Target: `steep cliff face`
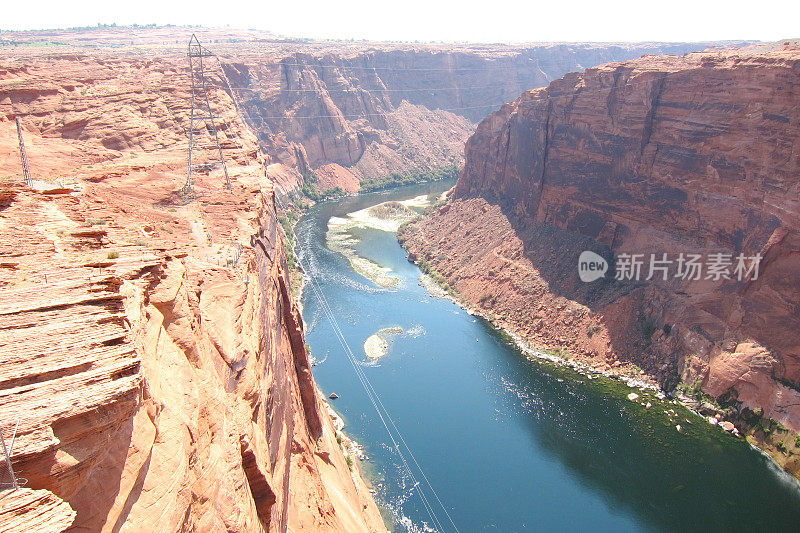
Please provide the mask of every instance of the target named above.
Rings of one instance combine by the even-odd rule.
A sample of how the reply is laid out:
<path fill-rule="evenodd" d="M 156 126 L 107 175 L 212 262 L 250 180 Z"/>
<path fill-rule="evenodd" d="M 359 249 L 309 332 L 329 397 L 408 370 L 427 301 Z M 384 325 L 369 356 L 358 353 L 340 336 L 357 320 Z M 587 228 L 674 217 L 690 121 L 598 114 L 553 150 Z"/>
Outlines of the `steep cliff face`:
<path fill-rule="evenodd" d="M 496 314 L 499 320 L 538 345 L 566 350 L 599 366 L 625 367 L 636 364 L 671 389 L 680 379 L 737 409 L 763 410 L 764 419 L 772 418 L 793 430 L 800 430 L 800 50 L 795 43 L 681 57 L 651 56 L 567 75 L 545 88 L 529 91 L 483 121 L 466 145 L 466 165 L 452 194 L 452 200 L 405 235 L 411 253 L 429 261 L 474 305 Z M 642 254 L 641 279 L 614 280 L 615 262 L 598 281 L 581 282 L 578 270 L 580 252 L 591 249 L 609 260 L 614 257 L 620 271 L 626 254 Z M 679 254 L 700 254 L 705 269 L 713 254 L 728 254 L 727 277 L 716 279 L 711 270 L 703 270 L 699 280 L 677 277 Z M 751 272 L 738 281 L 737 256 L 762 257 L 757 278 Z M 650 254 L 672 261 L 666 280 L 658 269 L 649 282 Z"/>
<path fill-rule="evenodd" d="M 118 65 L 115 75 L 136 76 L 145 92 L 167 87 L 175 98 L 164 99 L 160 109 L 147 109 L 147 99 L 130 94 L 118 96 L 123 108 L 104 117 L 113 122 L 128 121 L 142 112 L 161 115 L 159 126 L 174 128 L 177 142 L 186 127 L 186 60 L 178 62 L 192 32 L 219 57 L 208 58 L 209 82 L 220 92 L 235 96 L 243 116 L 257 135 L 269 178 L 278 183 L 282 192 L 295 192 L 306 184 L 320 191 L 337 187 L 354 193 L 365 179 L 384 178 L 392 174 L 425 171 L 463 162 L 463 145 L 480 119 L 527 88 L 543 86 L 564 74 L 611 61 L 631 59 L 646 53 L 682 53 L 702 50 L 717 43 L 684 43 L 484 45 L 355 43 L 281 40 L 263 32 L 180 28 L 100 29 L 90 30 L 38 32 L 7 32 L 0 39 L 0 48 L 13 58 L 20 49 L 26 54 L 36 53 L 33 44 L 64 51 L 76 59 L 94 61 L 99 54 L 112 70 L 123 55 L 133 55 L 137 60 Z M 104 138 L 103 146 L 118 150 L 130 143 L 145 145 L 167 139 L 153 130 L 134 137 L 121 131 L 106 139 L 112 130 L 95 117 L 86 117 L 87 123 L 68 118 L 64 124 L 46 124 L 50 131 L 61 130 L 75 138 Z M 66 99 L 66 106 L 95 96 L 79 92 L 68 96 L 50 83 L 52 69 L 48 68 L 41 88 L 28 88 L 41 98 Z M 141 68 L 151 63 L 168 63 L 169 67 L 145 72 Z M 82 91 L 88 81 L 77 76 L 73 90 Z M 101 96 L 114 84 L 95 84 Z M 99 78 L 109 76 L 111 70 L 97 71 Z M 129 108 L 127 104 L 138 101 L 142 108 Z M 24 73 L 27 65 L 19 64 L 14 67 Z"/>
<path fill-rule="evenodd" d="M 542 86 L 566 73 L 602 63 L 639 57 L 643 53 L 681 53 L 703 49 L 710 43 L 609 45 L 578 44 L 523 46 L 360 45 L 334 46 L 311 42 L 295 51 L 288 47 L 270 56 L 239 53 L 225 68 L 230 83 L 259 138 L 274 162 L 284 164 L 306 174 L 322 169 L 330 174 L 330 165 L 335 163 L 342 182 L 383 177 L 394 172 L 430 169 L 452 163 L 461 164 L 463 143 L 472 132 L 474 123 L 527 88 Z"/>
<path fill-rule="evenodd" d="M 11 458 L 17 477 L 26 479 L 26 488 L 0 497 L 0 530 L 14 531 L 386 531 L 356 464 L 351 470 L 328 411 L 315 386 L 304 341 L 302 319 L 288 288 L 287 262 L 273 196 L 274 183 L 265 178 L 255 138 L 236 118 L 232 100 L 221 90 L 212 92 L 212 103 L 226 121 L 221 134 L 234 189 L 226 191 L 220 168 L 198 176 L 190 199 L 178 193 L 184 179 L 186 142 L 181 124 L 188 102 L 184 75 L 175 84 L 169 75 L 182 68 L 179 57 L 145 60 L 125 54 L 8 56 L 0 61 L 0 171 L 4 174 L 0 193 L 0 427 L 8 445 L 15 425 L 19 424 Z M 35 182 L 27 187 L 20 179 L 14 116 L 20 117 Z"/>

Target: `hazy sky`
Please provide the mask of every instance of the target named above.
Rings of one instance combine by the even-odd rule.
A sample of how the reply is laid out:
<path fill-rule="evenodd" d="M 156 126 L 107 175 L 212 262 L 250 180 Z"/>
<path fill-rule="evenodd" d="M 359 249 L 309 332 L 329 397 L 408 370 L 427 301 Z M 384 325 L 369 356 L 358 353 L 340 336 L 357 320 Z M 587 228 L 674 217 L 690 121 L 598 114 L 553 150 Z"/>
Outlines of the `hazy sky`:
<path fill-rule="evenodd" d="M 167 0 L 139 0 L 132 2 L 109 0 L 72 1 L 61 0 L 33 2 L 7 1 L 0 15 L 0 29 L 34 29 L 94 25 L 98 23 L 134 24 L 194 24 L 264 29 L 286 36 L 347 39 L 498 42 L 546 41 L 631 41 L 652 40 L 675 41 L 738 39 L 771 40 L 800 37 L 800 0 L 776 1 L 746 1 L 668 0 L 659 2 L 624 0 L 602 1 L 576 0 L 517 1 L 503 0 L 463 0 L 459 1 L 415 0 L 290 0 L 250 2 L 236 0 L 180 2 Z"/>

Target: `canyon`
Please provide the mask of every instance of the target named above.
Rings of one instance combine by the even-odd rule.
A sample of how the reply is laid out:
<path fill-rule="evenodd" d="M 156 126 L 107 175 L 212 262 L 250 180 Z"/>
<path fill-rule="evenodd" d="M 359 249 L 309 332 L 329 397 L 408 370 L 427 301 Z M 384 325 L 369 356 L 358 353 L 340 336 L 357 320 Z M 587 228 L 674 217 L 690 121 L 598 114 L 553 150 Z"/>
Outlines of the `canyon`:
<path fill-rule="evenodd" d="M 194 176 L 191 193 L 181 192 L 186 179 L 186 135 L 170 108 L 186 111 L 190 96 L 182 57 L 159 59 L 75 52 L 4 54 L 0 64 L 0 167 L 0 257 L 0 423 L 10 456 L 20 487 L 0 498 L 0 530 L 14 531 L 386 531 L 383 518 L 361 476 L 352 445 L 316 387 L 304 338 L 302 317 L 290 289 L 288 253 L 278 220 L 274 183 L 265 177 L 258 142 L 246 124 L 235 120 L 235 103 L 224 91 L 213 92 L 214 107 L 232 117 L 221 134 L 232 185 L 227 191 L 221 167 Z M 15 119 L 20 121 L 33 178 L 28 184 L 21 179 Z M 171 71 L 182 74 L 173 85 L 163 78 Z M 12 482 L 4 460 L 3 483 Z"/>
<path fill-rule="evenodd" d="M 393 174 L 412 175 L 463 162 L 463 145 L 480 119 L 529 88 L 543 86 L 562 75 L 602 63 L 636 58 L 644 54 L 678 54 L 737 43 L 568 43 L 517 45 L 438 44 L 302 41 L 278 38 L 265 32 L 176 28 L 93 29 L 43 32 L 8 32 L 0 35 L 0 45 L 10 59 L 22 50 L 27 61 L 36 56 L 48 64 L 37 71 L 44 82 L 58 72 L 57 50 L 70 50 L 71 63 L 64 61 L 67 71 L 76 73 L 49 98 L 62 100 L 61 105 L 80 107 L 95 98 L 103 100 L 104 94 L 82 94 L 92 75 L 77 75 L 83 62 L 88 73 L 98 61 L 104 69 L 116 68 L 117 84 L 146 94 L 187 84 L 186 45 L 192 32 L 215 54 L 207 63 L 213 89 L 236 99 L 235 109 L 213 106 L 224 130 L 239 112 L 257 136 L 268 178 L 280 185 L 279 192 L 296 192 L 305 184 L 321 192 L 339 187 L 348 193 L 359 190 L 361 182 L 385 178 Z M 108 128 L 97 115 L 88 114 L 67 125 L 66 133 L 81 140 L 116 135 L 104 141 L 113 150 L 128 142 L 143 143 L 137 132 Z M 146 112 L 163 114 L 161 121 L 173 121 L 187 128 L 187 99 L 165 99 L 163 106 Z M 144 79 L 134 64 L 157 62 Z M 50 135 L 59 135 L 59 125 L 51 125 Z M 144 106 L 147 97 L 138 96 Z"/>
<path fill-rule="evenodd" d="M 235 62 L 225 63 L 226 74 L 248 121 L 279 172 L 294 168 L 304 177 L 319 176 L 319 190 L 341 184 L 344 190 L 355 193 L 360 182 L 395 174 L 424 171 L 463 162 L 463 145 L 477 121 L 527 88 L 542 86 L 566 73 L 605 62 L 637 57 L 645 53 L 678 53 L 705 48 L 709 43 L 672 45 L 655 43 L 622 45 L 534 45 L 530 46 L 406 45 L 345 46 L 342 50 L 311 46 L 283 53 L 267 63 L 260 49 L 258 56 L 238 51 Z M 302 179 L 295 174 L 293 184 Z"/>
<path fill-rule="evenodd" d="M 612 373 L 650 379 L 669 392 L 678 392 L 697 409 L 729 418 L 789 471 L 800 474 L 796 434 L 800 429 L 800 268 L 799 197 L 800 42 L 788 42 L 677 56 L 647 56 L 626 62 L 608 64 L 564 76 L 545 88 L 529 90 L 482 121 L 467 143 L 465 165 L 448 201 L 423 220 L 404 228 L 400 236 L 412 259 L 439 273 L 465 303 L 534 346 Z M 646 261 L 638 278 L 617 275 L 621 264 L 633 256 L 677 259 L 681 254 L 720 255 L 729 259 L 729 275 L 714 276 L 707 270 L 697 279 L 668 275 L 648 275 Z M 592 282 L 581 281 L 578 270 L 580 253 L 591 250 L 610 265 L 605 275 Z M 733 269 L 738 255 L 760 258 L 759 271 L 737 279 Z"/>
<path fill-rule="evenodd" d="M 172 27 L 1 33 L 0 40 L 0 423 L 6 443 L 17 426 L 11 461 L 24 487 L 0 499 L 0 529 L 35 531 L 386 531 L 384 520 L 360 471 L 356 448 L 314 382 L 301 314 L 291 288 L 293 251 L 279 220 L 303 200 L 303 189 L 357 191 L 367 182 L 465 164 L 451 201 L 415 228 L 406 245 L 442 272 L 461 293 L 481 300 L 488 285 L 497 288 L 491 304 L 515 321 L 537 296 L 535 339 L 561 346 L 592 320 L 598 325 L 586 355 L 636 363 L 663 381 L 700 379 L 710 395 L 737 389 L 740 400 L 795 429 L 796 344 L 779 325 L 796 323 L 795 262 L 797 209 L 793 169 L 771 176 L 757 170 L 796 161 L 788 128 L 797 121 L 785 102 L 793 100 L 794 48 L 736 56 L 725 51 L 591 68 L 592 80 L 567 72 L 651 53 L 682 53 L 705 49 L 714 43 L 480 45 L 293 41 L 260 32 Z M 758 282 L 742 290 L 722 284 L 729 299 L 722 303 L 709 295 L 710 287 L 680 289 L 617 284 L 598 292 L 554 273 L 531 269 L 531 246 L 565 258 L 577 243 L 606 242 L 616 252 L 656 241 L 671 247 L 677 226 L 686 240 L 709 224 L 700 246 L 765 251 L 765 264 Z M 658 136 L 690 136 L 699 144 L 720 134 L 713 123 L 699 126 L 679 113 L 731 82 L 727 72 L 743 72 L 759 88 L 767 71 L 774 95 L 755 110 L 736 100 L 707 105 L 723 118 L 732 112 L 775 148 L 756 162 L 751 142 L 738 141 L 727 158 L 700 169 L 703 152 L 680 175 L 703 184 L 696 201 L 716 208 L 709 217 L 667 217 L 684 209 L 669 170 L 683 154 L 679 141 L 656 150 Z M 213 52 L 208 93 L 232 187 L 209 149 L 198 149 L 197 162 L 208 164 L 185 188 L 191 91 L 185 47 L 193 31 Z M 610 166 L 631 177 L 617 190 L 608 181 L 595 183 L 601 208 L 579 198 L 581 174 Z M 736 217 L 703 179 L 725 183 L 750 163 L 758 167 L 737 185 Z M 670 95 L 669 75 L 688 75 L 701 68 L 718 75 L 695 93 Z M 20 171 L 16 119 L 20 123 L 33 179 L 26 184 Z M 524 90 L 552 82 L 551 88 L 530 92 L 484 120 L 470 139 L 478 120 Z M 468 256 L 485 271 L 462 274 L 447 261 Z M 679 114 L 675 132 L 657 129 L 663 108 Z M 638 326 L 637 305 L 655 330 L 646 340 L 632 334 Z M 633 114 L 612 127 L 613 135 L 590 133 L 611 121 L 604 112 Z M 578 110 L 594 116 L 576 126 L 557 125 Z M 568 108 L 558 107 L 549 90 L 572 94 Z M 542 162 L 540 180 L 530 181 L 536 157 Z M 633 200 L 646 198 L 659 202 L 659 212 Z M 556 176 L 549 173 L 559 158 L 565 166 Z M 576 163 L 584 153 L 594 154 L 591 163 Z M 687 343 L 702 347 L 685 357 Z M 627 88 L 642 80 L 645 92 Z"/>

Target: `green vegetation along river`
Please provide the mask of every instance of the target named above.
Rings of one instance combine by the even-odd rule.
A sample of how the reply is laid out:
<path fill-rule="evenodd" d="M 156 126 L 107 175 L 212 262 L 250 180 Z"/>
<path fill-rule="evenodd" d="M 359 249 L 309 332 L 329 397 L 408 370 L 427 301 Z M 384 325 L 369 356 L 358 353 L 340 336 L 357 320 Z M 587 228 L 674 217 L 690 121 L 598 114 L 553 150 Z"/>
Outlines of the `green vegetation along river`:
<path fill-rule="evenodd" d="M 332 404 L 347 423 L 346 432 L 362 445 L 369 460 L 363 463 L 377 490 L 376 496 L 396 531 L 433 531 L 433 522 L 420 497 L 423 490 L 446 531 L 456 531 L 434 499 L 438 496 L 460 531 L 796 531 L 800 522 L 800 490 L 797 483 L 761 453 L 676 404 L 602 376 L 590 378 L 571 369 L 525 356 L 484 321 L 468 314 L 451 301 L 431 296 L 419 282 L 419 268 L 408 262 L 390 223 L 384 226 L 347 215 L 383 202 L 415 198 L 447 189 L 452 181 L 403 188 L 318 204 L 296 226 L 299 257 L 325 298 L 363 371 L 425 473 L 436 494 L 423 482 L 415 487 L 338 340 L 315 292 L 306 288 L 303 299 L 308 341 L 318 363 L 313 372 L 323 392 L 340 395 Z M 642 396 L 634 402 L 626 397 L 633 391 Z"/>

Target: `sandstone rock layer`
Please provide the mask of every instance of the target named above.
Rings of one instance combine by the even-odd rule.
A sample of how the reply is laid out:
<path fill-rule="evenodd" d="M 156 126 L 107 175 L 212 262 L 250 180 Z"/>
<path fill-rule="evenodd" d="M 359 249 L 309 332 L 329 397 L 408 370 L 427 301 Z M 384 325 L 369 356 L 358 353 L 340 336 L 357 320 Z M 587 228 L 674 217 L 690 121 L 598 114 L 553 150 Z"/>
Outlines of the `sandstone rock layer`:
<path fill-rule="evenodd" d="M 20 423 L 11 458 L 16 475 L 28 481 L 24 489 L 0 492 L 0 530 L 15 531 L 385 531 L 385 526 L 356 465 L 351 469 L 313 379 L 296 302 L 289 292 L 287 254 L 276 211 L 275 183 L 267 178 L 256 138 L 237 117 L 232 97 L 222 89 L 212 91 L 212 103 L 222 119 L 221 136 L 234 190 L 226 191 L 221 168 L 196 176 L 191 196 L 182 195 L 186 164 L 185 118 L 188 96 L 183 59 L 177 55 L 153 59 L 97 52 L 84 54 L 4 55 L 0 62 L 0 294 L 0 425 L 7 442 L 16 423 Z M 14 115 L 20 116 L 34 179 L 32 187 L 21 182 Z"/>
<path fill-rule="evenodd" d="M 793 430 L 800 431 L 800 201 L 800 50 L 795 42 L 683 56 L 648 56 L 632 61 L 605 65 L 562 77 L 543 89 L 531 90 L 482 121 L 467 144 L 465 165 L 448 204 L 404 234 L 409 251 L 441 272 L 465 298 L 538 345 L 568 352 L 602 366 L 642 368 L 671 390 L 680 380 L 738 408 L 758 409 Z M 729 279 L 686 280 L 675 277 L 675 264 L 666 282 L 658 275 L 648 282 L 646 265 L 639 281 L 614 281 L 614 262 L 607 277 L 589 284 L 578 278 L 578 257 L 582 250 L 593 250 L 610 260 L 624 253 L 676 257 L 681 253 L 762 256 L 758 278 Z"/>
<path fill-rule="evenodd" d="M 179 28 L 100 28 L 85 30 L 40 32 L 7 32 L 0 40 L 0 56 L 8 60 L 0 68 L 0 102 L 22 118 L 24 128 L 42 132 L 44 138 L 31 145 L 32 154 L 68 155 L 78 140 L 95 165 L 108 160 L 117 150 L 142 149 L 185 144 L 188 110 L 185 46 L 193 32 L 217 57 L 207 58 L 212 109 L 219 118 L 223 147 L 231 158 L 241 144 L 229 133 L 241 129 L 234 111 L 238 111 L 258 138 L 263 163 L 271 166 L 283 193 L 296 193 L 305 183 L 321 192 L 339 187 L 345 191 L 356 191 L 363 180 L 431 170 L 463 162 L 463 145 L 480 119 L 527 88 L 543 86 L 566 73 L 610 61 L 630 59 L 645 53 L 679 53 L 701 50 L 716 43 L 684 43 L 480 45 L 349 43 L 283 40 L 262 32 Z M 0 139 L 0 153 L 14 155 L 13 139 Z M 237 100 L 234 108 L 219 104 L 224 94 Z M 40 160 L 36 165 L 44 171 L 48 164 Z"/>

